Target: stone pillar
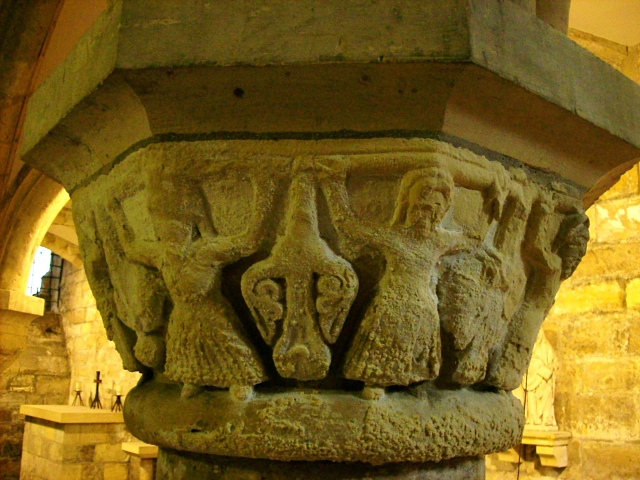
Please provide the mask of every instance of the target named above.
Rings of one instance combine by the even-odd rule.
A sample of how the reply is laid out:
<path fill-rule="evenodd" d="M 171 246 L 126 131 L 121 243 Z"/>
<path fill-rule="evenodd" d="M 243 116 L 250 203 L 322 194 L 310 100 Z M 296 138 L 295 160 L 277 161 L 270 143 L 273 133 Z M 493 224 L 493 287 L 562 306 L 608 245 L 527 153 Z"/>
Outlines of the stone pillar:
<path fill-rule="evenodd" d="M 506 450 L 520 442 L 524 421 L 522 406 L 511 394 L 527 367 L 536 336 L 561 281 L 571 275 L 587 247 L 588 223 L 583 210 L 640 156 L 640 89 L 511 0 L 403 1 L 396 6 L 328 0 L 321 6 L 300 2 L 294 15 L 284 7 L 246 11 L 234 2 L 212 2 L 212 11 L 146 10 L 141 0 L 125 12 L 118 63 L 130 69 L 115 72 L 23 158 L 69 188 L 86 272 L 110 337 L 114 340 L 126 368 L 143 372 L 142 382 L 126 397 L 125 419 L 133 435 L 159 447 L 159 479 L 246 479 L 483 478 L 483 455 Z M 167 42 L 163 33 L 188 23 L 225 40 L 182 50 L 190 42 Z"/>
<path fill-rule="evenodd" d="M 233 478 L 208 476 L 213 469 L 275 479 L 293 475 L 318 478 L 335 469 L 335 478 L 365 478 L 378 471 L 390 478 L 429 478 L 444 471 L 451 478 L 483 478 L 482 455 L 518 443 L 522 428 L 521 405 L 507 391 L 518 385 L 540 326 L 562 279 L 571 274 L 585 250 L 589 225 L 576 191 L 561 183 L 542 185 L 520 170 L 435 139 L 372 139 L 368 140 L 162 142 L 139 149 L 104 175 L 74 193 L 73 202 L 86 268 L 101 309 L 127 367 L 154 372 L 127 397 L 127 424 L 137 438 L 162 447 L 159 463 L 160 478 L 178 478 L 168 472 L 192 472 L 183 478 Z M 252 464 L 223 457 L 266 459 Z M 308 461 L 343 462 L 329 467 Z"/>

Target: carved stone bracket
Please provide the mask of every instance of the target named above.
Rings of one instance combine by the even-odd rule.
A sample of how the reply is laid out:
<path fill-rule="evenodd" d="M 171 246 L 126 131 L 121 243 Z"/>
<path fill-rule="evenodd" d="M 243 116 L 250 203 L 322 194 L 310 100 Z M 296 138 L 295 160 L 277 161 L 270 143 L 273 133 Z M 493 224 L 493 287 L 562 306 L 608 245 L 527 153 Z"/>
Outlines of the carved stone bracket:
<path fill-rule="evenodd" d="M 520 383 L 541 323 L 562 280 L 570 275 L 587 247 L 588 225 L 578 194 L 565 184 L 534 181 L 526 172 L 431 139 L 318 140 L 161 142 L 142 147 L 73 193 L 74 213 L 87 272 L 110 337 L 114 339 L 127 368 L 146 372 L 147 381 L 128 396 L 127 421 L 135 436 L 163 447 L 211 454 L 287 460 L 323 459 L 377 463 L 434 461 L 503 450 L 518 442 L 522 426 L 521 407 L 509 391 Z"/>

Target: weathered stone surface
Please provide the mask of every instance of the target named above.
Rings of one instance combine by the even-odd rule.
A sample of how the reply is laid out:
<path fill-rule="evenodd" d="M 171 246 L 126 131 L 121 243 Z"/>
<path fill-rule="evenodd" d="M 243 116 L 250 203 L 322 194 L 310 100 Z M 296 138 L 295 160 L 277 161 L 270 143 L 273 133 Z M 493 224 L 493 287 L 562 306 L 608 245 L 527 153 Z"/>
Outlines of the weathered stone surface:
<path fill-rule="evenodd" d="M 640 444 L 621 444 L 617 442 L 589 442 L 583 445 L 582 452 L 583 462 L 585 466 L 584 473 L 594 480 L 607 480 L 613 478 L 629 479 L 637 477 L 638 473 L 638 458 L 640 454 Z"/>
<path fill-rule="evenodd" d="M 617 357 L 626 353 L 629 335 L 630 317 L 623 311 L 616 313 L 609 313 L 601 312 L 585 314 L 581 309 L 573 315 L 564 315 L 557 320 L 554 319 L 555 314 L 548 320 L 562 322 L 559 332 L 559 338 L 558 349 L 562 356 L 574 359 L 583 357 L 587 355 Z M 640 317 L 633 315 L 632 320 L 637 322 Z"/>
<path fill-rule="evenodd" d="M 108 174 L 93 178 L 73 194 L 75 217 L 87 272 L 108 330 L 129 370 L 155 371 L 156 379 L 134 389 L 126 402 L 128 424 L 139 438 L 165 447 L 210 454 L 286 460 L 363 461 L 373 463 L 437 461 L 499 450 L 515 442 L 520 430 L 519 405 L 510 395 L 465 388 L 469 385 L 515 388 L 527 365 L 536 334 L 560 281 L 571 274 L 585 250 L 589 224 L 572 189 L 558 183 L 538 184 L 525 173 L 433 139 L 167 142 L 144 146 L 120 160 Z M 229 388 L 229 392 L 202 391 L 204 387 Z M 378 183 L 391 195 L 377 195 Z M 376 212 L 369 220 L 356 212 Z"/>
<path fill-rule="evenodd" d="M 516 442 L 522 429 L 521 405 L 514 397 L 504 393 L 482 393 L 467 389 L 455 391 L 440 390 L 426 386 L 412 388 L 406 392 L 387 393 L 380 401 L 367 400 L 358 392 L 332 391 L 326 392 L 303 389 L 289 390 L 282 393 L 255 393 L 253 398 L 240 403 L 226 392 L 203 392 L 187 400 L 180 397 L 180 386 L 150 382 L 130 392 L 125 412 L 127 424 L 135 436 L 156 445 L 188 451 L 221 455 L 282 460 L 310 460 L 357 461 L 379 464 L 401 461 L 438 461 L 459 456 L 475 456 L 489 450 L 500 450 Z"/>

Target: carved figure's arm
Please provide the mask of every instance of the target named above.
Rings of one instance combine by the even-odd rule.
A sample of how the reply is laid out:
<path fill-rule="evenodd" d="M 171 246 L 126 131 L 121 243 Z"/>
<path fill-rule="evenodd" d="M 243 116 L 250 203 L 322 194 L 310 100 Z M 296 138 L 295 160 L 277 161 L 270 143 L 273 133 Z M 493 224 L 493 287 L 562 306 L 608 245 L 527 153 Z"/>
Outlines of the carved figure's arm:
<path fill-rule="evenodd" d="M 551 275 L 541 275 L 535 272 L 528 282 L 533 286 L 528 286 L 524 300 L 519 309 L 513 316 L 509 332 L 501 356 L 493 367 L 487 378 L 489 384 L 505 390 L 512 390 L 518 386 L 526 370 L 530 360 L 536 337 L 543 321 L 554 302 L 554 296 L 560 284 L 559 271 Z"/>
<path fill-rule="evenodd" d="M 471 247 L 478 244 L 463 233 L 454 231 L 437 228 L 434 234 L 438 236 L 438 243 L 440 246 L 441 253 L 448 253 L 470 248 Z"/>
<path fill-rule="evenodd" d="M 202 265 L 208 265 L 231 262 L 251 254 L 257 250 L 264 236 L 265 222 L 272 206 L 276 184 L 274 178 L 266 178 L 263 182 L 258 182 L 253 179 L 254 189 L 254 207 L 249 225 L 243 233 L 230 236 L 220 236 L 212 238 L 203 237 L 192 242 L 187 252 L 187 260 Z"/>
<path fill-rule="evenodd" d="M 516 189 L 510 193 L 505 202 L 504 207 L 494 239 L 494 247 L 507 259 L 513 259 L 520 254 L 530 209 L 527 205 L 521 190 Z"/>
<path fill-rule="evenodd" d="M 491 163 L 487 168 L 469 163 L 461 165 L 454 164 L 447 166 L 453 178 L 454 182 L 457 186 L 482 192 L 486 203 L 491 209 L 493 218 L 500 218 L 504 204 L 509 193 L 510 175 L 501 165 Z"/>
<path fill-rule="evenodd" d="M 382 235 L 385 229 L 374 225 L 357 218 L 350 206 L 346 185 L 346 173 L 348 166 L 348 161 L 325 158 L 316 161 L 317 173 L 321 188 L 327 202 L 332 220 L 337 230 L 342 234 L 355 239 L 365 239 L 370 242 L 377 236 Z"/>
<path fill-rule="evenodd" d="M 517 387 L 529 363 L 538 332 L 544 319 L 554 302 L 556 293 L 561 283 L 562 259 L 550 249 L 554 238 L 549 238 L 551 231 L 549 221 L 554 208 L 547 201 L 534 205 L 528 222 L 530 229 L 524 243 L 526 247 L 525 258 L 531 267 L 532 271 L 528 279 L 522 304 L 513 316 L 501 357 L 488 376 L 489 383 L 500 388 L 511 390 Z"/>

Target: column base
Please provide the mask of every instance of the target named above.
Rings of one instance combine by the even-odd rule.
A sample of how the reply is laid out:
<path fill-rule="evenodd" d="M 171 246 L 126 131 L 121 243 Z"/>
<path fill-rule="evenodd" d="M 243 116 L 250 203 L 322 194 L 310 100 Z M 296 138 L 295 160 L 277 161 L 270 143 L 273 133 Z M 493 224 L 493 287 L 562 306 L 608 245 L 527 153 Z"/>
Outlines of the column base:
<path fill-rule="evenodd" d="M 160 449 L 157 467 L 157 480 L 324 480 L 357 480 L 374 478 L 378 480 L 433 480 L 437 479 L 460 480 L 483 480 L 485 476 L 485 468 L 484 457 L 469 457 L 452 459 L 440 462 L 412 463 L 400 463 L 377 466 L 359 462 L 347 463 L 322 461 L 314 462 L 288 462 L 196 454 L 172 450 Z"/>

